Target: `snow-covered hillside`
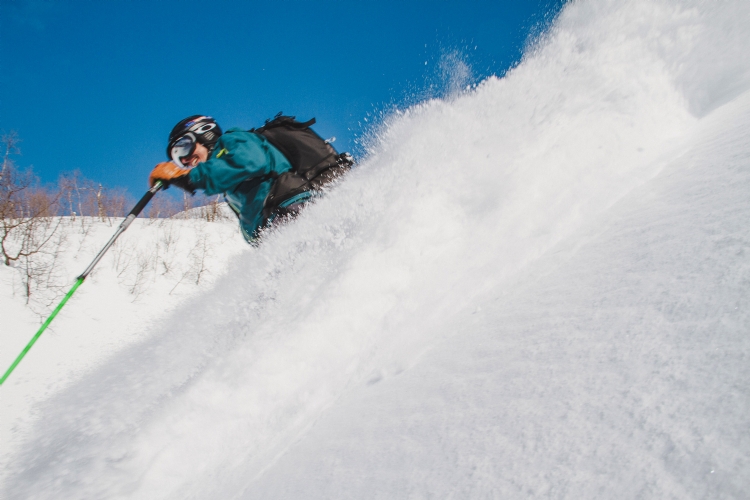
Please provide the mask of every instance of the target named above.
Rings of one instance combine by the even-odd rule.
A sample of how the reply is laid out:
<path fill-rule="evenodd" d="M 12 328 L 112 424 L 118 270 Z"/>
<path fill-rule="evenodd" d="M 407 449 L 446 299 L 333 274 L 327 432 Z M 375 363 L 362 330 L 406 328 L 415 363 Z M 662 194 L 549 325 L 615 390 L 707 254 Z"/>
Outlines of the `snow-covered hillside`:
<path fill-rule="evenodd" d="M 3 456 L 3 498 L 746 498 L 750 493 L 750 260 L 750 29 L 750 3 L 743 1 L 602 0 L 573 2 L 565 7 L 546 38 L 528 49 L 525 60 L 503 79 L 488 79 L 475 89 L 394 113 L 377 132 L 370 156 L 333 191 L 290 225 L 268 234 L 261 248 L 241 250 L 209 292 L 195 295 L 141 331 L 137 340 L 96 353 L 90 369 L 34 407 L 34 426 L 23 426 L 12 453 Z M 143 311 L 158 311 L 169 293 L 153 291 Z M 84 309 L 85 296 L 66 307 Z"/>
<path fill-rule="evenodd" d="M 235 218 L 225 213 L 215 223 L 197 219 L 137 219 L 109 252 L 0 390 L 2 409 L 0 413 L 0 450 L 6 460 L 37 416 L 32 410 L 34 404 L 64 389 L 74 380 L 105 361 L 108 355 L 143 339 L 154 324 L 169 320 L 169 312 L 198 294 L 210 290 L 217 277 L 225 273 L 233 256 L 247 250 L 247 245 L 239 235 Z M 57 232 L 62 236 L 51 279 L 45 281 L 41 290 L 35 290 L 27 304 L 20 272 L 0 265 L 0 362 L 3 374 L 63 295 L 72 286 L 73 278 L 82 272 L 109 239 L 122 219 L 101 220 L 79 217 L 62 219 Z"/>

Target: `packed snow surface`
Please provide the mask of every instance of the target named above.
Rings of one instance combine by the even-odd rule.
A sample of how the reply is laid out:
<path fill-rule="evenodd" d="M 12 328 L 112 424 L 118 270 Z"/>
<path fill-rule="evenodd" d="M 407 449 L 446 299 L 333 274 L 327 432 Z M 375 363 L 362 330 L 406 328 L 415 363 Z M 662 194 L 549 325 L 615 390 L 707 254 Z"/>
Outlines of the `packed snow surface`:
<path fill-rule="evenodd" d="M 376 132 L 369 156 L 341 184 L 292 223 L 266 235 L 261 247 L 240 252 L 209 293 L 196 296 L 142 333 L 139 341 L 118 349 L 37 406 L 35 422 L 4 462 L 3 498 L 562 498 L 747 498 L 750 494 L 750 62 L 750 3 L 743 1 L 598 0 L 570 2 L 544 37 L 528 48 L 523 62 L 502 78 L 489 78 L 476 87 L 393 113 Z"/>

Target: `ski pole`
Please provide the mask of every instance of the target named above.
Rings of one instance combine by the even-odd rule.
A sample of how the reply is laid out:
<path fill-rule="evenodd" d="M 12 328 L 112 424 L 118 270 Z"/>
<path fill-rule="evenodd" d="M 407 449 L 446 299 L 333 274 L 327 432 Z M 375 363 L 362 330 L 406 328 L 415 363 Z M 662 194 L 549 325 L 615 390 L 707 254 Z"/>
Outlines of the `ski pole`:
<path fill-rule="evenodd" d="M 123 221 L 108 242 L 96 256 L 89 266 L 85 269 L 83 273 L 77 277 L 74 285 L 47 319 L 22 351 L 0 379 L 0 386 L 4 382 L 49 325 L 68 300 L 75 292 L 109 249 L 120 235 L 125 231 L 150 201 L 157 192 L 164 187 L 161 181 L 157 181 L 138 202 Z"/>

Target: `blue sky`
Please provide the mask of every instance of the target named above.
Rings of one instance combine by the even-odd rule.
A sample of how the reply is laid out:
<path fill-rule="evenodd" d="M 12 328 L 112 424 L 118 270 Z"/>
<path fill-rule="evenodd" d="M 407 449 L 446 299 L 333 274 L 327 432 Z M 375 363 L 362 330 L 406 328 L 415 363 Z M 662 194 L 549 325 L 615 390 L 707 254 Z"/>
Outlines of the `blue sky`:
<path fill-rule="evenodd" d="M 16 130 L 22 140 L 19 166 L 32 167 L 44 182 L 54 182 L 61 172 L 79 169 L 85 176 L 113 187 L 122 186 L 138 197 L 145 190 L 147 175 L 156 163 L 165 160 L 165 140 L 174 123 L 191 114 L 213 115 L 225 129 L 234 126 L 251 128 L 280 111 L 303 118 L 317 117 L 316 130 L 325 137 L 337 136 L 336 149 L 357 151 L 356 141 L 380 111 L 396 104 L 405 105 L 441 85 L 440 60 L 444 54 L 457 53 L 471 68 L 475 80 L 502 72 L 519 60 L 527 36 L 560 8 L 560 0 L 496 1 L 279 1 L 271 2 L 214 0 L 210 2 L 114 0 L 0 0 L 0 130 Z"/>

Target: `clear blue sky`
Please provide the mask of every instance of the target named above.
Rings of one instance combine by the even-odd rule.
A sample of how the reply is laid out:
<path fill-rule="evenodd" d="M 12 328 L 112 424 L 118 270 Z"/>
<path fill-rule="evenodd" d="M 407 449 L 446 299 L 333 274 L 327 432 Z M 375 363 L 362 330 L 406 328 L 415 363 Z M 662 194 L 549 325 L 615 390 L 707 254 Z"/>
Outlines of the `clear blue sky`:
<path fill-rule="evenodd" d="M 502 72 L 519 60 L 527 35 L 560 9 L 561 0 L 479 1 L 248 1 L 28 0 L 0 0 L 0 129 L 5 132 L 16 130 L 23 141 L 17 163 L 23 167 L 31 166 L 44 182 L 54 182 L 61 172 L 79 169 L 85 176 L 113 187 L 126 187 L 134 197 L 145 191 L 147 174 L 156 163 L 165 160 L 165 142 L 169 131 L 178 120 L 195 113 L 213 115 L 225 129 L 234 126 L 249 128 L 280 111 L 303 118 L 317 117 L 317 132 L 326 137 L 335 136 L 338 150 L 356 150 L 355 140 L 363 133 L 364 119 L 393 104 L 408 102 L 439 80 L 438 63 L 442 54 L 458 51 L 473 70 L 476 79 Z"/>

